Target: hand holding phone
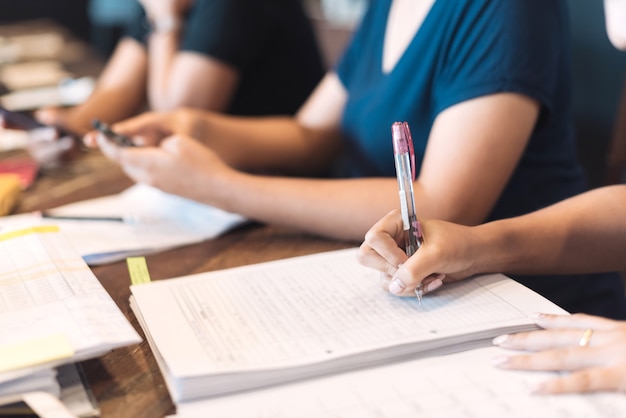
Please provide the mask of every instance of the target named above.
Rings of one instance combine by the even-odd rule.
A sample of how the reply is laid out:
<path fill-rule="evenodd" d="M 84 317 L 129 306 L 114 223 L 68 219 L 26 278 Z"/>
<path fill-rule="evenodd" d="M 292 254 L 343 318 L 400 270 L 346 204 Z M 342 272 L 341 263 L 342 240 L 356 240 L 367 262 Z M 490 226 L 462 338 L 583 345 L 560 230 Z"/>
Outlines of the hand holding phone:
<path fill-rule="evenodd" d="M 4 126 L 8 128 L 24 130 L 26 131 L 41 128 L 47 127 L 48 126 L 27 115 L 19 112 L 11 111 L 5 108 L 0 106 L 0 117 L 2 118 Z"/>
<path fill-rule="evenodd" d="M 115 132 L 105 123 L 95 118 L 92 123 L 93 127 L 100 132 L 107 138 L 119 146 L 126 147 L 133 147 L 137 146 L 129 137 L 119 134 Z"/>

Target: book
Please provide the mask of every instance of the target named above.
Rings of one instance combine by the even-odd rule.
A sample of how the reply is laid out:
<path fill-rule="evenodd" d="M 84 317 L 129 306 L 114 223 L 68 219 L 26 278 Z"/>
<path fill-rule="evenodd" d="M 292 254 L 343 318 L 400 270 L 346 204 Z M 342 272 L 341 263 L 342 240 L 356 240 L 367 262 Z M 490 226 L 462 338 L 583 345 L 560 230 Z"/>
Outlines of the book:
<path fill-rule="evenodd" d="M 400 298 L 384 292 L 380 287 L 379 273 L 357 263 L 356 248 L 339 250 L 131 286 L 131 307 L 145 333 L 175 404 L 180 404 L 208 397 L 217 396 L 398 361 L 457 352 L 487 345 L 496 335 L 537 328 L 530 316 L 537 311 L 561 314 L 567 313 L 548 300 L 504 275 L 491 274 L 446 285 L 425 297 L 421 306 L 415 298 Z"/>
<path fill-rule="evenodd" d="M 175 418 L 202 418 L 206 417 L 235 418 L 313 418 L 324 417 L 347 418 L 360 417 L 392 418 L 407 417 L 519 418 L 540 417 L 559 417 L 578 418 L 623 416 L 626 409 L 626 397 L 621 393 L 608 393 L 553 395 L 533 395 L 533 387 L 539 383 L 557 376 L 557 372 L 517 371 L 498 369 L 490 363 L 495 356 L 512 352 L 491 346 L 456 353 L 384 365 L 244 392 L 178 404 Z"/>

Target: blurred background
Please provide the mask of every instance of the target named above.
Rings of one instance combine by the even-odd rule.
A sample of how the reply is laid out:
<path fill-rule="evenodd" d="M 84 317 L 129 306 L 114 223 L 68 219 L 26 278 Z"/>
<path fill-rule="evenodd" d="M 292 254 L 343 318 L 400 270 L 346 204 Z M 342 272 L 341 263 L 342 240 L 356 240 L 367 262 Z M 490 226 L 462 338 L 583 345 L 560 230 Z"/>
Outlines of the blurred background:
<path fill-rule="evenodd" d="M 601 1 L 569 0 L 571 13 L 574 56 L 574 107 L 581 160 L 587 170 L 591 185 L 595 187 L 604 183 L 606 178 L 606 158 L 611 142 L 616 138 L 614 122 L 619 107 L 626 71 L 626 55 L 614 49 L 609 42 L 604 27 L 603 5 Z M 69 30 L 73 35 L 87 43 L 105 60 L 110 54 L 121 34 L 126 23 L 140 9 L 136 0 L 0 0 L 0 25 L 35 19 L 51 19 Z M 317 31 L 319 41 L 324 53 L 327 66 L 332 67 L 344 48 L 367 5 L 369 0 L 303 0 Z"/>

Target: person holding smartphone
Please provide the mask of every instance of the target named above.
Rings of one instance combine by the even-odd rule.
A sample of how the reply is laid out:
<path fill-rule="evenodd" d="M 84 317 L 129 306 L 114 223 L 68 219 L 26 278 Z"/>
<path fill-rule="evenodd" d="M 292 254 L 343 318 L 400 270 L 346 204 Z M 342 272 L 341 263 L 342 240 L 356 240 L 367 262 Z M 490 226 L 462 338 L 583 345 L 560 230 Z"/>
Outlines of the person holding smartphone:
<path fill-rule="evenodd" d="M 184 106 L 237 115 L 291 115 L 297 110 L 324 74 L 324 66 L 313 28 L 300 0 L 139 0 L 144 12 L 131 22 L 100 75 L 93 93 L 83 104 L 70 108 L 45 108 L 35 112 L 36 118 L 47 124 L 59 126 L 82 136 L 91 129 L 94 117 L 110 124 L 146 110 L 164 111 Z"/>

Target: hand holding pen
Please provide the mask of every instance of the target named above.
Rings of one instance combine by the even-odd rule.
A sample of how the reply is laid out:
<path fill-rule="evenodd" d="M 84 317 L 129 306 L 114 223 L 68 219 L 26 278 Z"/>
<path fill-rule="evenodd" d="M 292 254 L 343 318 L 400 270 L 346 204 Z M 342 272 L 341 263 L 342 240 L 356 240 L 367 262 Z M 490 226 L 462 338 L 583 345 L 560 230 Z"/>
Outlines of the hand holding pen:
<path fill-rule="evenodd" d="M 410 258 L 419 248 L 423 241 L 423 235 L 416 215 L 413 188 L 413 182 L 416 176 L 414 151 L 412 139 L 407 122 L 395 122 L 392 126 L 392 136 L 394 152 L 394 157 L 399 189 L 400 204 L 405 238 L 405 251 Z M 415 290 L 416 296 L 421 306 L 423 292 L 421 282 Z"/>

